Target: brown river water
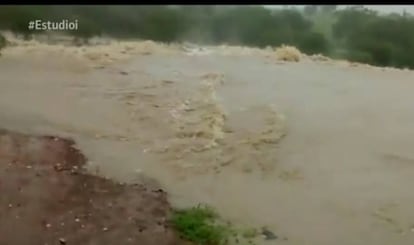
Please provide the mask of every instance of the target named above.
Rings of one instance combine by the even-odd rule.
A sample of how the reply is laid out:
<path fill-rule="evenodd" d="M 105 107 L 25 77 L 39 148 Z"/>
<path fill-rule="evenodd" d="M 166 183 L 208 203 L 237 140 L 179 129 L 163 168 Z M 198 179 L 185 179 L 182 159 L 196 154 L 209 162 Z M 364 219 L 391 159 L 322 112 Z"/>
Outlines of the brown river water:
<path fill-rule="evenodd" d="M 87 60 L 68 55 L 62 48 L 52 51 L 35 47 L 29 48 L 13 47 L 5 50 L 0 58 L 0 127 L 25 133 L 54 134 L 74 139 L 90 161 L 88 167 L 91 172 L 122 182 L 133 182 L 143 178 L 154 179 L 165 188 L 173 205 L 181 207 L 203 203 L 211 204 L 225 218 L 237 224 L 249 226 L 266 226 L 279 236 L 288 238 L 256 243 L 258 244 L 327 245 L 405 245 L 414 244 L 414 195 L 411 189 L 414 185 L 414 72 L 410 71 L 347 65 L 333 62 L 317 62 L 306 60 L 297 63 L 277 62 L 271 57 L 255 53 L 239 55 L 233 54 L 186 55 L 182 52 L 138 52 L 127 59 L 114 58 L 107 63 L 94 62 L 103 57 L 91 57 Z"/>

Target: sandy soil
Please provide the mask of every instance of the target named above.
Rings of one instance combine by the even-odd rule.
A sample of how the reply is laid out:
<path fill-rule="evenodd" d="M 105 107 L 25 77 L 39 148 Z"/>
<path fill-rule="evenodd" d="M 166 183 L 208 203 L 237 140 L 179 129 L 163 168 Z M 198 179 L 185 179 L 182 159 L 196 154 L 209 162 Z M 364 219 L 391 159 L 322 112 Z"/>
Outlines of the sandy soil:
<path fill-rule="evenodd" d="M 414 243 L 414 214 L 412 206 L 414 199 L 410 189 L 414 182 L 414 156 L 411 149 L 414 144 L 413 83 L 414 71 L 375 68 L 340 62 L 303 60 L 297 63 L 279 62 L 269 52 L 243 49 L 227 49 L 219 47 L 217 52 L 187 55 L 183 52 L 137 52 L 126 59 L 116 59 L 112 62 L 96 65 L 93 60 L 74 60 L 72 56 L 44 50 L 37 52 L 5 51 L 0 60 L 0 127 L 27 133 L 49 134 L 72 137 L 90 160 L 87 165 L 90 172 L 121 181 L 136 182 L 145 177 L 155 178 L 168 193 L 172 204 L 181 207 L 203 202 L 216 207 L 222 216 L 238 224 L 252 226 L 266 226 L 281 237 L 288 237 L 286 241 L 258 241 L 257 244 L 364 245 L 368 244 L 387 245 L 392 244 L 405 245 Z"/>

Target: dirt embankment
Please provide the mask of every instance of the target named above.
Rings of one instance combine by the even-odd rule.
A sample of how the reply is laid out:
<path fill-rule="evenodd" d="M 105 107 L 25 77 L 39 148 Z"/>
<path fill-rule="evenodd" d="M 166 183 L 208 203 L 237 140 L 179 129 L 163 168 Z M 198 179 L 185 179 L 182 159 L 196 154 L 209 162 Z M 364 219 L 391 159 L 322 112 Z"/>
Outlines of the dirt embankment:
<path fill-rule="evenodd" d="M 73 141 L 49 136 L 29 136 L 0 129 L 0 245 L 67 244 L 120 244 L 163 245 L 184 244 L 169 226 L 168 220 L 171 210 L 164 191 L 156 188 L 138 184 L 132 185 L 119 184 L 102 178 L 85 174 L 82 169 L 86 161 L 85 157 L 79 150 L 75 149 Z"/>

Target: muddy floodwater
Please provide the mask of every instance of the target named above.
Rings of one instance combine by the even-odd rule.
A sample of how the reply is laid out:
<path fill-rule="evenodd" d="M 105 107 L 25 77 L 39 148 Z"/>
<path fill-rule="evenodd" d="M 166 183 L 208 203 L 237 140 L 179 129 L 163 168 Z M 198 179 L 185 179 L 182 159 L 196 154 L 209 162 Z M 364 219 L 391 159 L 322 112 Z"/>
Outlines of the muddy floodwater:
<path fill-rule="evenodd" d="M 0 58 L 0 128 L 34 134 L 50 134 L 72 138 L 89 160 L 87 165 L 90 172 L 124 182 L 137 182 L 145 178 L 159 183 L 167 192 L 173 206 L 184 207 L 206 202 L 216 208 L 223 217 L 237 224 L 257 227 L 266 226 L 280 238 L 272 241 L 258 241 L 257 244 L 322 245 L 405 245 L 414 244 L 414 162 L 414 71 L 385 69 L 306 60 L 298 62 L 278 62 L 273 57 L 252 54 L 238 55 L 223 55 L 215 53 L 200 55 L 189 55 L 183 52 L 161 53 L 140 53 L 125 59 L 106 64 L 90 65 L 58 52 L 6 52 Z"/>

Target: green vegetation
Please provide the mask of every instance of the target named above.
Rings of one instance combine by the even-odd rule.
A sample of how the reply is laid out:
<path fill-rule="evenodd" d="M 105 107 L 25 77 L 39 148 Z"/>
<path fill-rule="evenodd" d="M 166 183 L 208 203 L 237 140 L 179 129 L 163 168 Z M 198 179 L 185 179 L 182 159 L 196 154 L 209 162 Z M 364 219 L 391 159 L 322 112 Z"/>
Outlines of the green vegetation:
<path fill-rule="evenodd" d="M 4 36 L 0 34 L 0 50 L 6 46 L 6 40 Z"/>
<path fill-rule="evenodd" d="M 303 52 L 307 54 L 314 54 L 319 53 L 336 58 L 344 58 L 353 61 L 364 62 L 374 65 L 414 68 L 414 22 L 414 17 L 406 13 L 400 14 L 381 15 L 374 11 L 367 10 L 361 6 L 355 6 L 340 10 L 334 5 L 319 6 L 315 5 L 302 8 L 279 8 L 271 9 L 258 6 L 77 6 L 15 6 L 9 5 L 0 7 L 0 30 L 11 30 L 25 38 L 30 38 L 35 31 L 29 31 L 27 25 L 29 20 L 39 19 L 55 21 L 64 19 L 73 20 L 77 19 L 79 24 L 79 30 L 71 32 L 77 42 L 86 42 L 90 37 L 98 35 L 109 36 L 117 38 L 132 38 L 149 39 L 163 42 L 190 41 L 205 44 L 230 44 L 262 47 L 269 46 L 277 46 L 284 44 L 296 46 Z"/>
<path fill-rule="evenodd" d="M 211 207 L 199 205 L 198 206 L 181 210 L 176 210 L 173 214 L 171 220 L 172 225 L 184 239 L 191 241 L 198 245 L 227 245 L 231 241 L 241 244 L 254 244 L 251 240 L 258 236 L 259 232 L 255 229 L 236 229 L 231 225 L 221 220 L 217 213 Z"/>
<path fill-rule="evenodd" d="M 183 238 L 188 240 L 194 242 L 199 245 L 218 245 L 225 244 L 228 240 L 229 236 L 231 235 L 231 231 L 228 226 L 221 224 L 217 223 L 218 217 L 214 210 L 206 206 L 198 206 L 189 209 L 181 210 L 177 211 L 174 213 L 171 221 L 176 230 L 180 233 Z"/>

